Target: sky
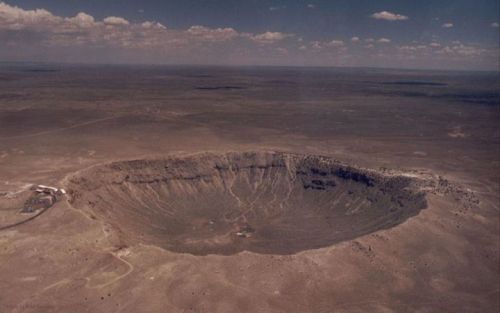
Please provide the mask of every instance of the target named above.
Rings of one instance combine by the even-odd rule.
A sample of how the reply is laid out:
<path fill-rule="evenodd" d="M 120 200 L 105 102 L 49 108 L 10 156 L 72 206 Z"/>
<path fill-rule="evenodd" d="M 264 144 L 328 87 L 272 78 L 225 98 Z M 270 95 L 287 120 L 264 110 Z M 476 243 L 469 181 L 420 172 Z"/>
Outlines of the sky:
<path fill-rule="evenodd" d="M 184 0 L 180 1 L 160 0 L 12 0 L 0 1 L 0 61 L 93 63 L 241 65 L 323 66 L 472 70 L 499 70 L 500 14 L 500 0 L 310 0 L 281 1 L 277 0 Z"/>

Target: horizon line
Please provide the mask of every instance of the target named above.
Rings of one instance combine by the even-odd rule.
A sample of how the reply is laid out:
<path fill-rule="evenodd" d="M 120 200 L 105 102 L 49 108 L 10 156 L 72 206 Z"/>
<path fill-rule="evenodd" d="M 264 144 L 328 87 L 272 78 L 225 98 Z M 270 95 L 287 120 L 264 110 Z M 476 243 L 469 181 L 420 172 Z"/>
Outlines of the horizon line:
<path fill-rule="evenodd" d="M 0 60 L 0 65 L 5 64 L 17 64 L 21 65 L 36 64 L 44 65 L 61 66 L 114 66 L 151 67 L 155 66 L 160 67 L 198 67 L 243 68 L 255 67 L 258 68 L 307 68 L 330 69 L 360 69 L 383 70 L 398 70 L 413 71 L 456 72 L 472 72 L 493 73 L 500 74 L 500 67 L 496 69 L 458 69 L 448 68 L 444 69 L 436 68 L 422 68 L 400 67 L 354 66 L 328 65 L 286 65 L 264 64 L 226 64 L 204 63 L 180 63 L 176 64 L 162 63 L 132 63 L 118 62 L 114 63 L 104 62 L 67 62 L 61 61 L 57 62 L 53 61 L 4 61 Z"/>

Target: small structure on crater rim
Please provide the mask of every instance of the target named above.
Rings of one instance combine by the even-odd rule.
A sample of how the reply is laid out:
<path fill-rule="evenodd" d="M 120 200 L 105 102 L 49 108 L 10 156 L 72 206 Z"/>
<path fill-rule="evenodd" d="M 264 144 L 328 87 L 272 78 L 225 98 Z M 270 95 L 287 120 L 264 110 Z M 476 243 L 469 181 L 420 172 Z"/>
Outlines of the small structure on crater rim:
<path fill-rule="evenodd" d="M 57 202 L 66 192 L 64 189 L 60 189 L 53 187 L 42 185 L 34 185 L 30 188 L 33 190 L 33 194 L 29 197 L 22 208 L 21 213 L 32 213 L 42 209 L 46 209 L 49 208 Z"/>

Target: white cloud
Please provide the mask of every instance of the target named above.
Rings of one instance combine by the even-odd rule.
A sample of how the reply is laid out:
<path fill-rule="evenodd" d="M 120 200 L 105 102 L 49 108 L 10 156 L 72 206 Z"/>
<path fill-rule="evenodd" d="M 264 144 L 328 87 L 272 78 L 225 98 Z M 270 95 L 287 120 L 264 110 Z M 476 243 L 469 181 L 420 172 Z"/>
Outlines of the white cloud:
<path fill-rule="evenodd" d="M 399 45 L 398 50 L 406 52 L 412 52 L 417 50 L 418 49 L 414 46 L 406 45 L 402 45 L 404 46 L 400 46 Z"/>
<path fill-rule="evenodd" d="M 386 38 L 381 38 L 376 41 L 379 43 L 390 43 L 391 41 L 390 39 Z"/>
<path fill-rule="evenodd" d="M 323 48 L 323 46 L 321 42 L 319 41 L 312 41 L 311 43 L 311 47 L 316 50 L 319 50 Z"/>
<path fill-rule="evenodd" d="M 67 21 L 74 24 L 79 27 L 85 28 L 94 27 L 96 23 L 94 17 L 83 12 L 79 12 L 76 16 L 71 18 L 67 18 L 66 21 Z"/>
<path fill-rule="evenodd" d="M 246 36 L 248 37 L 252 40 L 259 43 L 264 44 L 269 44 L 274 43 L 278 41 L 280 41 L 286 38 L 291 36 L 290 34 L 286 34 L 281 32 L 273 32 L 267 31 L 267 32 L 260 34 Z"/>
<path fill-rule="evenodd" d="M 30 36 L 47 46 L 60 46 L 69 47 L 73 45 L 93 45 L 101 47 L 111 46 L 132 47 L 142 49 L 154 47 L 161 47 L 165 49 L 183 46 L 192 46 L 201 43 L 222 43 L 238 38 L 246 38 L 260 44 L 271 44 L 282 40 L 293 35 L 280 32 L 269 31 L 260 34 L 240 33 L 231 27 L 221 28 L 213 28 L 197 25 L 192 26 L 185 30 L 178 30 L 168 29 L 161 23 L 150 21 L 146 21 L 139 23 L 133 23 L 120 16 L 109 16 L 98 22 L 93 16 L 82 12 L 73 17 L 64 18 L 54 15 L 45 9 L 26 10 L 0 2 L 0 36 L 2 31 L 9 30 L 19 31 L 28 30 L 34 35 Z M 22 42 L 21 38 L 17 41 Z"/>
<path fill-rule="evenodd" d="M 434 42 L 433 42 L 428 45 L 431 47 L 436 48 L 441 47 L 441 44 Z"/>
<path fill-rule="evenodd" d="M 444 28 L 450 28 L 454 27 L 454 24 L 452 23 L 445 23 L 441 26 Z"/>
<path fill-rule="evenodd" d="M 498 22 L 494 22 L 490 24 L 491 27 L 496 28 L 500 27 L 500 24 Z"/>
<path fill-rule="evenodd" d="M 404 15 L 392 13 L 387 11 L 380 11 L 382 12 L 378 12 L 371 15 L 372 18 L 377 19 L 385 20 L 390 21 L 398 21 L 407 20 L 410 18 L 409 17 Z"/>
<path fill-rule="evenodd" d="M 330 41 L 325 43 L 324 45 L 327 47 L 340 47 L 344 45 L 344 41 L 340 40 L 332 40 Z"/>
<path fill-rule="evenodd" d="M 110 16 L 103 19 L 103 22 L 108 25 L 119 26 L 129 25 L 131 23 L 122 17 Z"/>
<path fill-rule="evenodd" d="M 484 51 L 485 53 L 485 49 L 480 48 L 472 46 L 467 46 L 462 44 L 451 48 L 458 54 L 464 56 L 472 56 L 481 55 Z"/>
<path fill-rule="evenodd" d="M 429 48 L 428 47 L 427 45 L 405 45 L 401 46 L 398 46 L 397 49 L 401 51 L 424 51 Z"/>
<path fill-rule="evenodd" d="M 351 38 L 351 42 L 359 42 L 360 40 L 360 38 L 356 36 L 355 36 Z"/>
<path fill-rule="evenodd" d="M 15 30 L 25 29 L 25 28 L 41 26 L 46 26 L 58 23 L 62 20 L 61 18 L 53 15 L 48 11 L 44 9 L 24 10 L 18 7 L 8 5 L 0 1 L 0 28 Z"/>
<path fill-rule="evenodd" d="M 343 49 L 345 44 L 344 41 L 340 40 L 333 40 L 329 41 L 311 41 L 310 44 L 312 49 L 316 50 L 320 50 L 328 48 L 339 48 Z"/>
<path fill-rule="evenodd" d="M 37 41 L 47 47 L 93 46 L 98 47 L 132 47 L 140 49 L 148 49 L 154 47 L 160 47 L 164 50 L 204 42 L 224 42 L 239 36 L 238 32 L 231 28 L 209 28 L 201 26 L 193 26 L 186 30 L 168 30 L 162 23 L 147 21 L 140 23 L 131 23 L 122 17 L 114 16 L 109 16 L 100 21 L 96 21 L 94 17 L 81 11 L 76 16 L 65 18 L 56 16 L 48 11 L 42 9 L 32 10 L 26 10 L 0 2 L 0 37 L 3 31 L 8 30 L 15 31 L 30 30 L 30 41 Z M 18 42 L 22 43 L 24 38 L 19 36 Z"/>
<path fill-rule="evenodd" d="M 307 4 L 307 8 L 312 9 L 316 8 L 316 5 L 314 4 Z"/>
<path fill-rule="evenodd" d="M 372 38 L 368 38 L 364 40 L 366 41 L 365 42 L 369 43 L 373 43 L 375 40 Z"/>
<path fill-rule="evenodd" d="M 451 46 L 446 46 L 436 51 L 437 54 L 444 54 L 452 56 L 468 57 L 479 56 L 487 52 L 487 50 L 482 48 L 470 45 L 466 45 L 459 43 L 461 44 L 455 44 Z"/>
<path fill-rule="evenodd" d="M 214 29 L 202 26 L 196 25 L 190 27 L 187 31 L 189 34 L 205 41 L 214 42 L 218 42 L 230 40 L 238 36 L 238 32 L 232 28 L 216 28 Z"/>
<path fill-rule="evenodd" d="M 139 23 L 133 23 L 120 16 L 109 16 L 98 22 L 93 16 L 82 12 L 73 17 L 64 18 L 54 15 L 45 9 L 26 10 L 0 2 L 0 32 L 7 30 L 29 30 L 32 34 L 29 40 L 41 42 L 46 46 L 55 46 L 68 47 L 82 45 L 101 47 L 132 47 L 142 49 L 148 49 L 154 47 L 160 47 L 167 50 L 180 47 L 193 47 L 200 43 L 223 43 L 238 38 L 246 38 L 260 44 L 272 44 L 283 40 L 294 35 L 279 32 L 268 31 L 260 34 L 240 33 L 231 27 L 221 28 L 213 28 L 197 25 L 192 26 L 185 30 L 178 30 L 168 29 L 161 23 L 150 21 L 146 21 Z M 332 46 L 339 43 L 332 42 Z"/>
<path fill-rule="evenodd" d="M 153 28 L 162 29 L 166 29 L 166 28 L 163 24 L 156 22 L 145 21 L 140 25 L 144 28 L 149 29 L 155 29 Z"/>

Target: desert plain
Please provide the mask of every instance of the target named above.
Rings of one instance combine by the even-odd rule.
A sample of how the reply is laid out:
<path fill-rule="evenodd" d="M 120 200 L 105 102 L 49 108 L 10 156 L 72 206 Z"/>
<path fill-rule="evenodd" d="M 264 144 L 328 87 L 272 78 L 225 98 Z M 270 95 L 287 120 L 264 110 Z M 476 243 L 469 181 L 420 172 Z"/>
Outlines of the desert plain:
<path fill-rule="evenodd" d="M 116 66 L 1 63 L 0 68 L 0 312 L 312 312 L 498 312 L 500 305 L 500 233 L 499 212 L 500 94 L 498 73 L 331 68 L 176 66 Z M 56 196 L 40 185 L 58 189 Z M 49 202 L 40 202 L 41 195 L 49 194 Z"/>

